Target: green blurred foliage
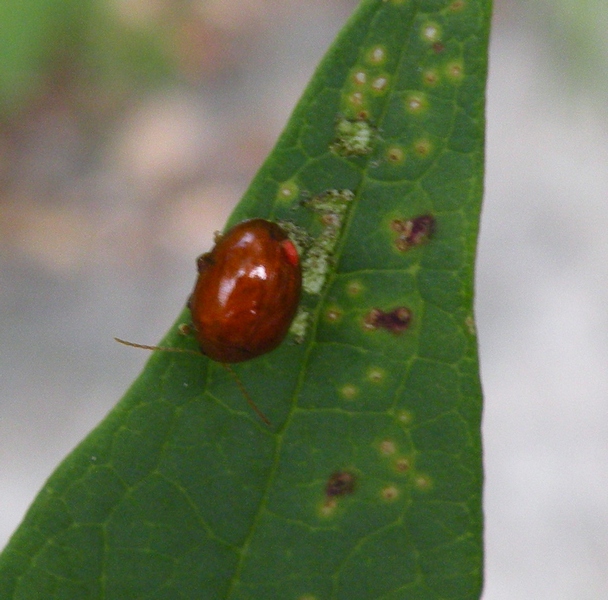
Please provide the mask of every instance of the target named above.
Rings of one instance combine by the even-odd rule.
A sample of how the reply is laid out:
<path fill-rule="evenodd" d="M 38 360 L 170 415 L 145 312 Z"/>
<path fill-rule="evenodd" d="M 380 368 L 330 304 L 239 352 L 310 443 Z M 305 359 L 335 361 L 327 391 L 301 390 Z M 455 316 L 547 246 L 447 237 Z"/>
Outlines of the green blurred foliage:
<path fill-rule="evenodd" d="M 120 19 L 118 12 L 105 0 L 4 0 L 0 6 L 0 112 L 6 119 L 52 89 L 69 85 L 86 90 L 92 96 L 103 94 L 111 95 L 155 83 L 172 73 L 170 54 L 161 29 L 156 25 L 145 27 L 130 24 Z"/>

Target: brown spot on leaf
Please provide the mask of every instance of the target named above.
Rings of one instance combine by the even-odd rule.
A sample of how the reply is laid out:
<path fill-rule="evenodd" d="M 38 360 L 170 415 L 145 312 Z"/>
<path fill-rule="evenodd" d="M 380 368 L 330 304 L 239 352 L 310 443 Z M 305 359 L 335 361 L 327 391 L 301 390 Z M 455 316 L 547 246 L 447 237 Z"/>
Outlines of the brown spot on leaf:
<path fill-rule="evenodd" d="M 405 458 L 399 458 L 395 463 L 395 467 L 398 472 L 403 473 L 404 473 L 410 470 L 411 464 L 409 459 Z"/>
<path fill-rule="evenodd" d="M 335 308 L 329 308 L 326 312 L 325 317 L 326 315 L 326 319 L 330 322 L 336 322 L 340 320 L 342 316 L 342 312 L 339 310 Z"/>
<path fill-rule="evenodd" d="M 186 323 L 181 323 L 178 327 L 178 331 L 180 335 L 185 336 L 189 336 L 192 332 L 192 327 L 190 324 Z"/>
<path fill-rule="evenodd" d="M 391 224 L 391 228 L 399 234 L 395 241 L 395 245 L 402 253 L 413 247 L 421 245 L 429 240 L 434 232 L 435 226 L 435 220 L 433 216 L 429 214 L 425 214 L 411 219 L 403 220 L 394 220 Z"/>
<path fill-rule="evenodd" d="M 399 490 L 394 486 L 387 486 L 381 490 L 381 494 L 384 499 L 384 500 L 391 501 L 395 500 L 399 495 Z"/>
<path fill-rule="evenodd" d="M 465 4 L 464 0 L 454 0 L 449 7 L 449 9 L 455 12 L 462 10 L 464 8 Z"/>
<path fill-rule="evenodd" d="M 356 485 L 356 477 L 353 473 L 346 471 L 340 471 L 338 472 L 334 472 L 329 478 L 326 485 L 325 493 L 328 498 L 339 496 L 342 496 L 353 493 Z"/>
<path fill-rule="evenodd" d="M 434 85 L 436 84 L 438 80 L 438 76 L 436 72 L 432 70 L 428 70 L 430 71 L 426 71 L 423 75 L 423 80 L 426 84 L 430 85 Z"/>
<path fill-rule="evenodd" d="M 374 330 L 382 328 L 395 334 L 399 334 L 407 329 L 411 320 L 411 311 L 405 307 L 398 307 L 390 311 L 386 312 L 376 308 L 371 309 L 364 319 L 364 325 L 366 329 Z"/>

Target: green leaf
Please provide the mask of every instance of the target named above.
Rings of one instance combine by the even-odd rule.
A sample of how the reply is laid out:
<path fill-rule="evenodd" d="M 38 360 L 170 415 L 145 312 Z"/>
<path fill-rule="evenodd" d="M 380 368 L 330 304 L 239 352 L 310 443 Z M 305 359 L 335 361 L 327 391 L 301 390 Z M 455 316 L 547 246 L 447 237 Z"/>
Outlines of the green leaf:
<path fill-rule="evenodd" d="M 289 338 L 274 352 L 233 367 L 251 396 L 273 423 L 270 429 L 250 410 L 229 371 L 201 356 L 157 351 L 125 397 L 53 474 L 0 558 L 0 597 L 4 599 L 309 599 L 470 599 L 479 597 L 482 577 L 481 453 L 480 436 L 481 398 L 472 310 L 473 265 L 483 179 L 484 99 L 490 7 L 489 0 L 364 0 L 323 61 L 274 150 L 231 219 L 231 223 L 255 216 L 287 221 L 313 238 L 305 263 L 323 283 L 321 293 L 305 293 L 302 304 L 310 321 L 299 320 L 299 345 Z M 161 345 L 196 349 L 196 342 L 179 334 L 177 325 L 189 318 L 185 311 Z"/>

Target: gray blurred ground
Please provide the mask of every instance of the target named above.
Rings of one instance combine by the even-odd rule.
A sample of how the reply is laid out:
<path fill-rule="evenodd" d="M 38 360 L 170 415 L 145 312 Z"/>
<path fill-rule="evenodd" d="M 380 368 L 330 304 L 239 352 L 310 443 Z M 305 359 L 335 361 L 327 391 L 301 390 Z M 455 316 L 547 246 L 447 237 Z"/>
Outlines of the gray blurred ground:
<path fill-rule="evenodd" d="M 196 255 L 207 248 L 273 143 L 319 58 L 356 4 L 355 0 L 297 2 L 211 1 L 210 28 L 196 33 L 213 51 L 219 69 L 192 55 L 190 69 L 206 71 L 198 80 L 150 95 L 108 125 L 104 147 L 95 151 L 61 102 L 45 106 L 20 131 L 19 151 L 0 145 L 0 166 L 8 183 L 0 207 L 0 544 L 5 543 L 51 470 L 114 405 L 147 360 L 147 354 L 116 345 L 113 335 L 146 343 L 157 342 L 181 309 L 194 281 Z M 516 3 L 498 2 L 493 35 L 488 103 L 487 184 L 479 251 L 476 306 L 485 398 L 486 531 L 487 579 L 483 600 L 595 600 L 608 597 L 608 114 L 591 89 L 571 83 L 555 46 Z"/>

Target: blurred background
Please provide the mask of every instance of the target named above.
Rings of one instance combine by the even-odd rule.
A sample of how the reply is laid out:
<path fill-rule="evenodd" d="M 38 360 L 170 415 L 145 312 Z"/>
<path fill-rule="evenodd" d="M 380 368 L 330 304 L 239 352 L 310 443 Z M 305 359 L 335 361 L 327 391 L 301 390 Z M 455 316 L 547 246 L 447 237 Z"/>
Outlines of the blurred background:
<path fill-rule="evenodd" d="M 164 334 L 184 304 L 195 278 L 195 257 L 207 248 L 275 141 L 320 57 L 357 4 L 356 0 L 3 0 L 0 6 L 0 470 L 0 544 L 2 548 L 52 469 L 115 404 L 148 358 L 147 353 L 120 347 L 112 336 L 153 344 Z M 476 306 L 485 397 L 484 427 L 487 572 L 484 600 L 595 600 L 608 597 L 608 98 L 608 14 L 604 0 L 495 0 L 489 83 L 486 192 L 479 249 Z"/>

